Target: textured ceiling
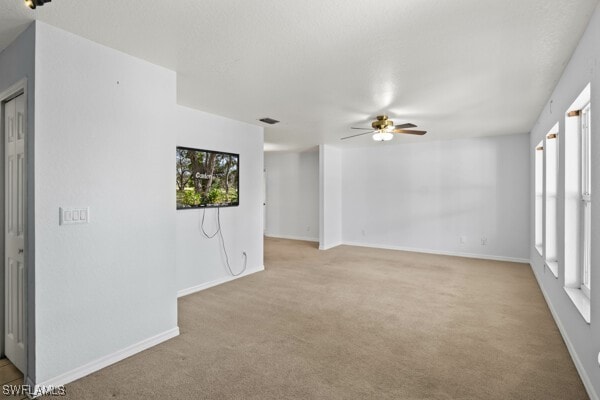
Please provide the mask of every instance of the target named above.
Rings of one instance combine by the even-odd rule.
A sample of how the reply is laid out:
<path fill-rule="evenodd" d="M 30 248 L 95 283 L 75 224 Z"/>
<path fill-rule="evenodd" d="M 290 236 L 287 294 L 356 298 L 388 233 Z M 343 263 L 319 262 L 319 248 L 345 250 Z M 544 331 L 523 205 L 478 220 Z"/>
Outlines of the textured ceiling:
<path fill-rule="evenodd" d="M 55 0 L 33 12 L 25 7 L 22 0 L 0 0 L 0 49 L 5 48 L 34 18 L 178 72 L 178 103 L 198 109 L 259 125 L 258 119 L 267 116 L 283 121 L 265 129 L 266 149 L 306 148 L 321 143 L 362 147 L 373 142 L 368 135 L 342 142 L 338 138 L 352 134 L 349 126 L 368 126 L 368 120 L 379 113 L 388 113 L 396 123 L 413 122 L 429 132 L 424 138 L 397 136 L 394 142 L 523 133 L 530 131 L 582 34 L 599 0 L 380 0 L 376 2 L 340 0 L 305 1 L 289 0 L 177 0 L 109 0 L 95 1 Z"/>

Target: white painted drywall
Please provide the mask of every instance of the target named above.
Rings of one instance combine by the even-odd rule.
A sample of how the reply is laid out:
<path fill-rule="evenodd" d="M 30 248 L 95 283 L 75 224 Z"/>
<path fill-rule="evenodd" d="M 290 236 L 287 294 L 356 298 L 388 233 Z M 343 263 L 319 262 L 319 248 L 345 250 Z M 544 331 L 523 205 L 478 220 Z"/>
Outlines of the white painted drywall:
<path fill-rule="evenodd" d="M 266 236 L 315 241 L 319 241 L 319 153 L 317 148 L 299 152 L 265 152 L 266 194 Z"/>
<path fill-rule="evenodd" d="M 325 250 L 336 246 L 342 244 L 342 150 L 328 145 L 319 145 L 319 219 L 320 223 L 319 240 L 319 248 Z"/>
<path fill-rule="evenodd" d="M 170 131 L 176 137 L 177 145 L 181 146 L 239 154 L 240 159 L 240 205 L 236 207 L 227 207 L 220 210 L 221 226 L 231 268 L 236 275 L 242 270 L 244 260 L 242 253 L 247 252 L 247 273 L 260 271 L 263 267 L 263 128 L 221 117 L 177 105 L 171 124 Z M 180 294 L 186 294 L 232 278 L 226 267 L 224 255 L 218 236 L 212 239 L 204 237 L 201 230 L 202 216 L 205 212 L 205 230 L 210 234 L 215 232 L 217 225 L 217 209 L 186 209 L 176 211 L 176 247 L 177 287 Z M 175 147 L 171 147 L 171 169 L 174 174 Z M 171 195 L 175 199 L 174 183 Z"/>
<path fill-rule="evenodd" d="M 177 297 L 175 255 L 176 226 L 174 160 L 176 137 L 174 116 L 176 78 L 175 73 L 39 22 L 36 31 L 36 141 L 35 145 L 36 337 L 36 382 L 44 382 L 106 356 L 177 327 Z M 90 224 L 59 226 L 58 209 L 62 206 L 90 206 Z"/>
<path fill-rule="evenodd" d="M 565 277 L 564 260 L 565 251 L 564 246 L 565 225 L 563 216 L 565 208 L 564 148 L 561 144 L 561 138 L 565 133 L 565 122 L 564 115 L 568 108 L 589 83 L 591 83 L 592 125 L 591 145 L 592 157 L 592 193 L 600 193 L 600 143 L 597 129 L 600 125 L 600 5 L 595 11 L 585 33 L 557 85 L 532 130 L 529 146 L 530 164 L 534 164 L 534 154 L 533 147 L 542 140 L 551 127 L 558 122 L 560 126 L 559 135 L 559 151 L 558 222 L 557 226 L 558 244 L 558 280 L 544 266 L 544 260 L 536 250 L 533 236 L 530 237 L 529 251 L 533 270 L 544 293 L 586 387 L 592 399 L 598 399 L 600 392 L 600 369 L 598 365 L 598 353 L 600 349 L 600 284 L 600 253 L 597 245 L 600 241 L 600 213 L 596 212 L 599 204 L 592 205 L 592 226 L 591 315 L 591 324 L 586 323 L 564 290 Z M 533 211 L 534 197 L 534 187 L 530 187 L 530 204 Z M 533 213 L 530 219 L 530 226 L 534 226 Z"/>
<path fill-rule="evenodd" d="M 35 24 L 32 24 L 5 49 L 0 54 L 0 94 L 26 78 L 27 92 L 27 137 L 26 141 L 27 149 L 26 155 L 27 159 L 27 191 L 28 201 L 26 234 L 27 238 L 27 245 L 25 251 L 25 260 L 27 267 L 27 275 L 28 287 L 33 289 L 35 273 L 34 267 L 35 263 L 34 240 L 34 196 L 34 141 L 35 89 Z M 29 290 L 27 294 L 27 370 L 24 377 L 35 380 L 35 353 L 34 326 L 35 322 L 34 295 L 34 290 Z M 4 299 L 4 274 L 0 272 L 0 297 Z M 3 172 L 0 176 L 0 187 L 4 189 L 4 175 Z M 4 307 L 0 311 L 0 321 L 4 321 Z M 2 244 L 0 252 L 0 257 L 4 260 L 4 247 Z M 4 225 L 4 211 L 2 211 L 0 217 L 0 223 Z M 0 142 L 0 152 L 4 154 L 4 145 Z M 0 210 L 4 210 L 4 204 L 2 197 L 1 204 Z M 2 236 L 1 242 L 4 243 L 4 236 Z"/>
<path fill-rule="evenodd" d="M 343 242 L 352 244 L 503 258 L 528 259 L 529 218 L 528 193 L 529 181 L 528 134 L 420 143 L 398 144 L 402 137 L 395 138 L 396 142 L 383 143 L 378 147 L 344 150 L 342 187 L 343 209 Z M 487 245 L 481 245 L 482 238 L 487 239 Z"/>

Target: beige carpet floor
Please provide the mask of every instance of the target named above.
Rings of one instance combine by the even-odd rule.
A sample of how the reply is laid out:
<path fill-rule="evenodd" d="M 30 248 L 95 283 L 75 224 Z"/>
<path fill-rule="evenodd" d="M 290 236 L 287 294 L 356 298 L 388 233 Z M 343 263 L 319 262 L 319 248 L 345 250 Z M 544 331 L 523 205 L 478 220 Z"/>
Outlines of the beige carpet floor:
<path fill-rule="evenodd" d="M 528 265 L 522 264 L 344 246 L 320 252 L 313 243 L 268 238 L 265 242 L 265 271 L 179 299 L 180 336 L 68 385 L 66 399 L 443 399 L 588 399 L 585 390 Z"/>

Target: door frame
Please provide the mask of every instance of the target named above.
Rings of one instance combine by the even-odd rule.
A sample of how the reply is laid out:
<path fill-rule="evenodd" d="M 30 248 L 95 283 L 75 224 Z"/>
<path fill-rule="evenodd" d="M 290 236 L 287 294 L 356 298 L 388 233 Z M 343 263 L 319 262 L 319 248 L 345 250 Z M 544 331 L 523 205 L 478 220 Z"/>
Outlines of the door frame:
<path fill-rule="evenodd" d="M 0 93 L 0 161 L 4 171 L 5 163 L 5 141 L 6 137 L 5 126 L 5 103 L 20 95 L 24 95 L 25 113 L 24 123 L 26 132 L 24 147 L 25 161 L 24 166 L 25 188 L 25 204 L 24 217 L 25 235 L 24 242 L 25 284 L 25 302 L 24 306 L 25 318 L 24 340 L 25 348 L 25 367 L 23 372 L 26 384 L 30 377 L 30 347 L 32 343 L 30 324 L 33 320 L 31 313 L 31 303 L 33 275 L 31 270 L 33 255 L 32 247 L 30 243 L 30 219 L 32 203 L 30 197 L 30 190 L 31 186 L 29 170 L 32 164 L 30 159 L 33 155 L 29 145 L 31 132 L 29 121 L 31 111 L 28 102 L 28 90 L 27 79 L 24 78 Z M 6 265 L 5 260 L 5 198 L 3 194 L 0 198 L 0 224 L 1 228 L 0 233 L 0 254 L 2 258 L 2 263 L 0 277 L 0 354 L 4 357 L 5 345 L 5 272 Z M 5 173 L 1 173 L 0 178 L 0 186 L 5 194 Z"/>
<path fill-rule="evenodd" d="M 267 169 L 263 167 L 262 182 L 262 192 L 263 200 L 262 204 L 263 218 L 263 231 L 262 233 L 264 237 L 267 233 Z"/>

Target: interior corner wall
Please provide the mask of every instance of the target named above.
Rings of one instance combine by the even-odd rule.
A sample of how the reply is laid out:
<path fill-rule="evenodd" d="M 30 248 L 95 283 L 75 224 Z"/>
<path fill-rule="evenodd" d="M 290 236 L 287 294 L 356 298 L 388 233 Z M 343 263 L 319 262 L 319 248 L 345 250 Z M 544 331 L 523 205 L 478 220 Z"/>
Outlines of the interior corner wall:
<path fill-rule="evenodd" d="M 565 198 L 564 194 L 565 172 L 563 167 L 565 158 L 563 139 L 565 132 L 565 114 L 570 106 L 587 85 L 591 83 L 591 153 L 592 193 L 600 193 L 600 139 L 598 128 L 600 124 L 600 6 L 597 6 L 588 26 L 573 55 L 539 117 L 532 131 L 528 149 L 531 166 L 535 161 L 534 148 L 557 122 L 559 123 L 559 172 L 557 234 L 558 240 L 558 279 L 544 265 L 544 260 L 536 250 L 533 232 L 535 222 L 533 212 L 530 217 L 531 235 L 529 239 L 529 252 L 533 270 L 589 394 L 593 400 L 599 399 L 600 391 L 600 369 L 598 365 L 598 353 L 600 349 L 600 249 L 597 245 L 600 241 L 600 213 L 596 204 L 592 206 L 591 295 L 590 301 L 591 313 L 591 323 L 587 324 L 568 296 L 565 291 L 564 246 L 565 222 L 561 215 L 564 211 Z M 534 209 L 535 193 L 532 184 L 529 191 L 531 211 Z M 533 167 L 530 175 L 532 183 L 534 178 Z"/>
<path fill-rule="evenodd" d="M 528 189 L 529 185 L 529 135 L 524 134 L 503 136 L 403 144 L 383 143 L 379 146 L 343 150 L 343 241 L 347 244 L 520 261 L 528 261 L 529 219 Z"/>
<path fill-rule="evenodd" d="M 265 232 L 266 236 L 300 240 L 319 241 L 319 153 L 317 148 L 305 151 L 295 152 L 265 152 L 266 198 L 266 223 Z"/>
<path fill-rule="evenodd" d="M 342 150 L 338 148 L 328 145 L 319 145 L 319 152 L 319 249 L 325 250 L 342 244 Z"/>
<path fill-rule="evenodd" d="M 241 272 L 244 265 L 243 251 L 247 254 L 246 271 L 243 275 L 263 270 L 263 200 L 264 196 L 263 181 L 263 128 L 210 114 L 177 105 L 176 113 L 169 130 L 176 138 L 177 146 L 219 151 L 239 154 L 240 169 L 239 206 L 220 208 L 221 227 L 232 272 L 236 274 Z M 211 235 L 217 228 L 217 208 L 208 208 L 176 210 L 176 248 L 177 286 L 180 296 L 210 287 L 233 278 L 226 266 L 226 261 L 218 235 L 211 240 L 202 235 L 202 220 L 205 215 L 204 230 Z M 169 159 L 171 163 L 169 170 L 174 173 L 175 146 L 170 149 Z M 169 195 L 175 200 L 175 182 Z"/>
<path fill-rule="evenodd" d="M 28 287 L 32 289 L 35 275 L 34 267 L 34 234 L 35 230 L 33 209 L 34 195 L 34 141 L 35 89 L 35 37 L 36 27 L 33 23 L 6 48 L 0 54 L 0 92 L 7 90 L 26 78 L 27 90 L 27 148 L 26 152 L 27 162 L 27 194 L 29 206 L 27 212 L 27 227 L 26 232 L 28 245 L 25 253 L 27 272 Z M 33 333 L 35 311 L 34 306 L 35 291 L 31 290 L 27 294 L 27 315 L 28 319 L 27 348 L 27 370 L 24 374 L 27 379 L 35 380 L 35 342 Z M 4 275 L 3 272 L 0 276 L 0 296 L 4 299 Z M 3 307 L 0 311 L 0 321 L 4 321 L 4 310 Z M 4 173 L 0 177 L 1 186 L 4 187 Z M 4 154 L 4 145 L 0 142 L 0 151 Z M 0 253 L 4 260 L 4 245 Z M 4 212 L 0 218 L 3 224 Z M 3 205 L 0 209 L 4 210 Z"/>
<path fill-rule="evenodd" d="M 174 159 L 176 131 L 173 123 L 176 89 L 175 73 L 37 21 L 36 32 L 35 142 L 36 376 L 35 383 L 65 383 L 93 370 L 117 355 L 160 337 L 166 338 L 177 334 L 177 296 L 175 260 L 175 188 Z M 89 224 L 59 225 L 59 207 L 91 207 Z"/>

